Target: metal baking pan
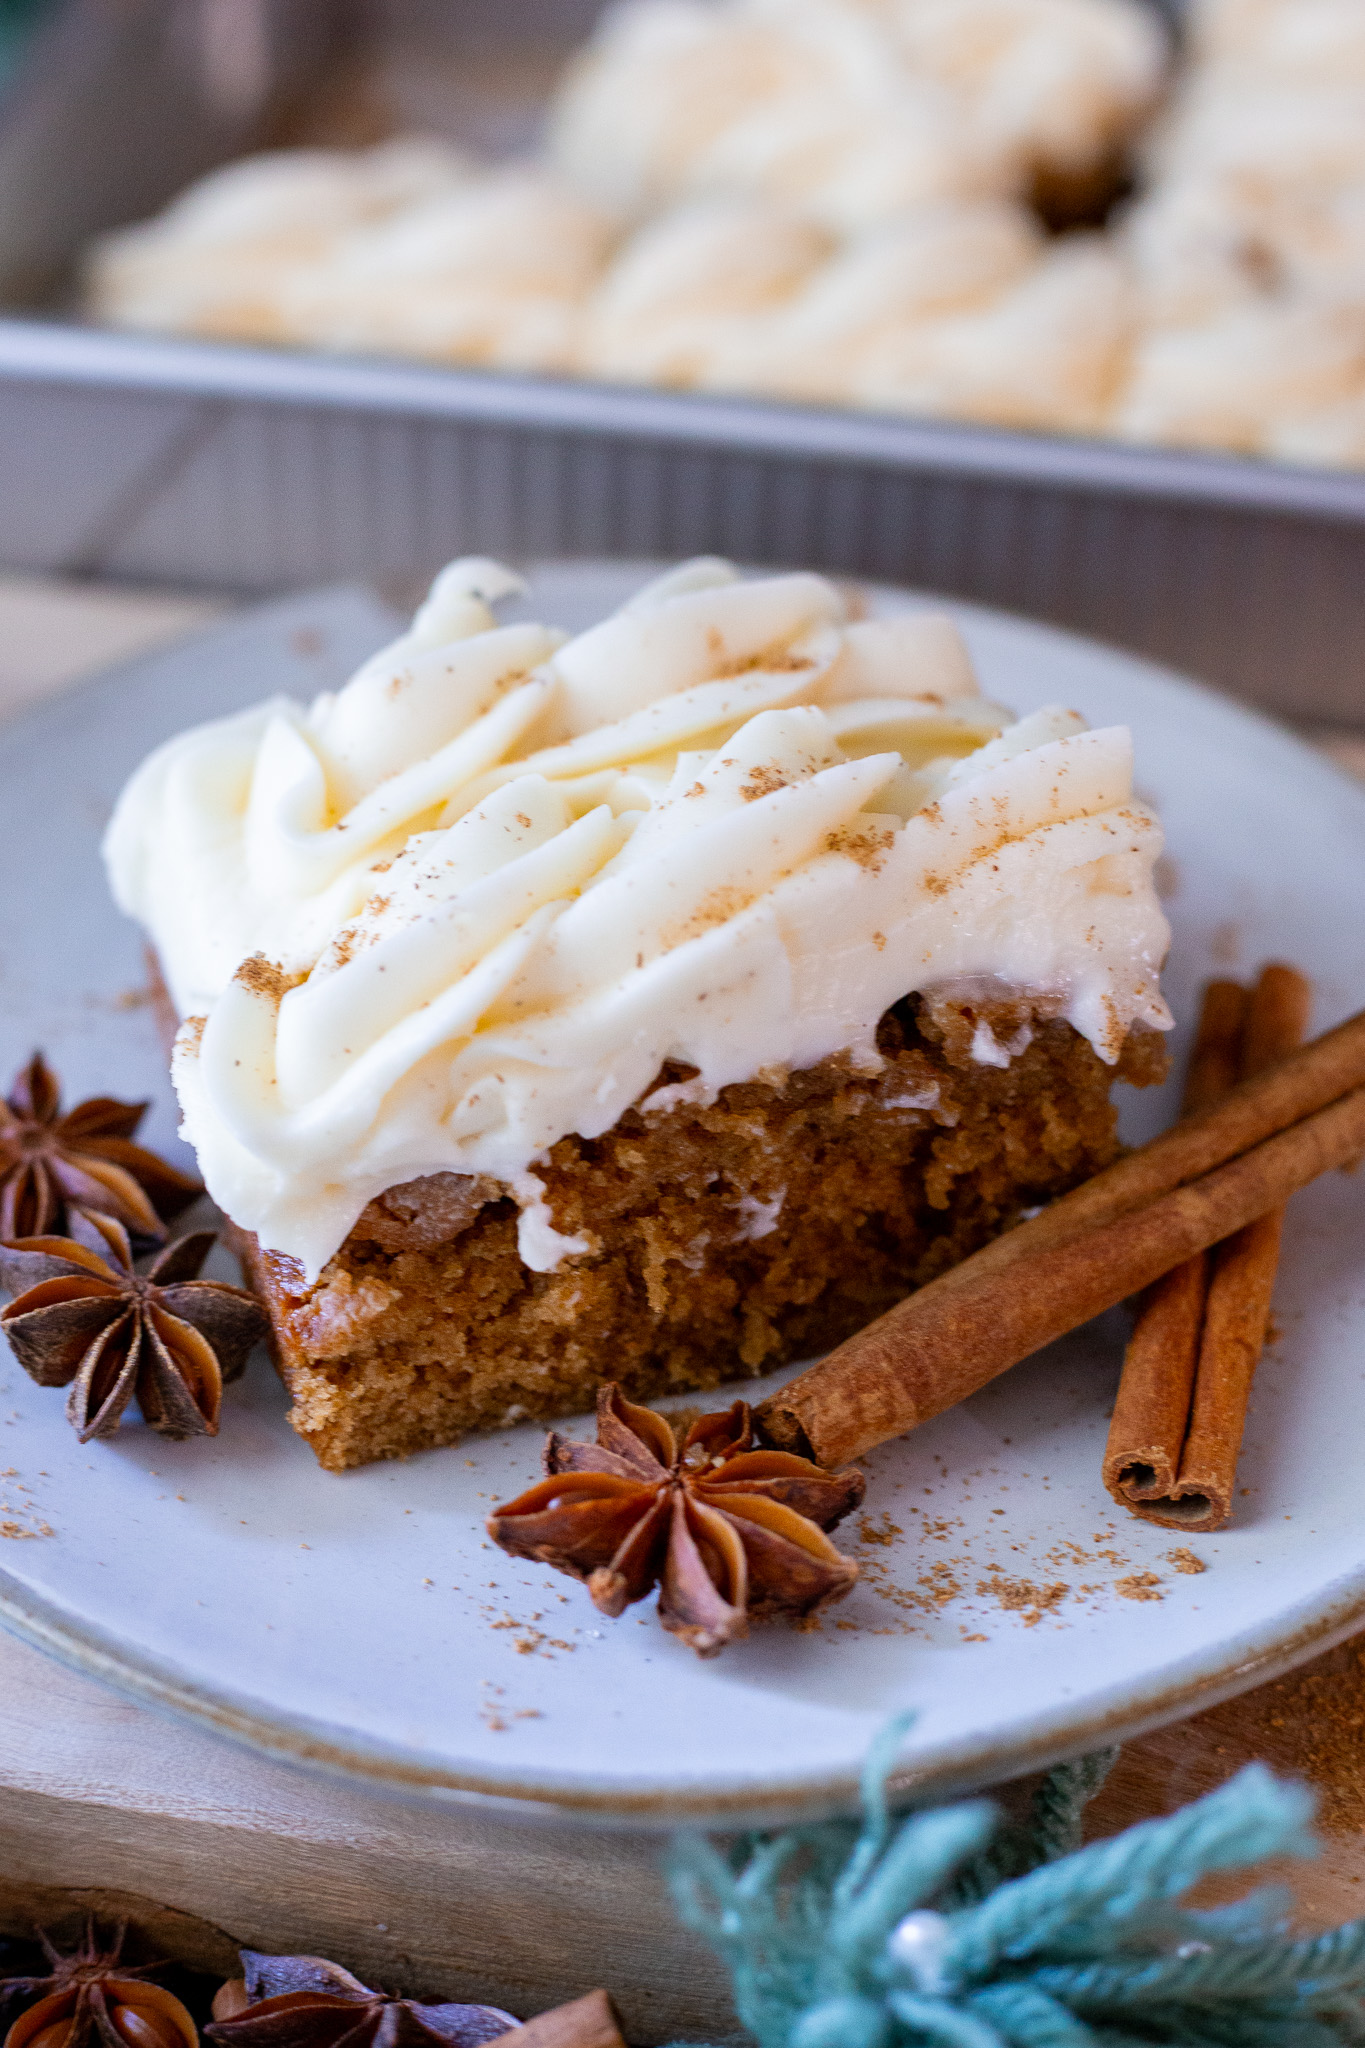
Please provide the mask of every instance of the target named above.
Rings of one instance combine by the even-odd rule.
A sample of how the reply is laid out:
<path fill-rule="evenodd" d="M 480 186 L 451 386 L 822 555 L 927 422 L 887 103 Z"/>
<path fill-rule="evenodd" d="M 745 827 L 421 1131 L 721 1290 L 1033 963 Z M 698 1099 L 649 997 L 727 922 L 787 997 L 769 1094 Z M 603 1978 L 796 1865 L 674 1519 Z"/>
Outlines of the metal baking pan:
<path fill-rule="evenodd" d="M 330 6 L 318 0 L 67 0 L 0 101 L 0 302 L 13 310 L 0 321 L 0 560 L 13 566 L 258 591 L 340 576 L 411 580 L 463 549 L 523 556 L 727 554 L 929 586 L 1048 619 L 1142 650 L 1289 716 L 1365 724 L 1365 476 L 853 413 L 117 334 L 81 324 L 63 305 L 74 257 L 91 232 L 151 212 L 202 170 L 269 132 L 349 61 L 420 51 L 408 72 L 428 79 L 429 101 L 484 110 L 502 138 L 521 141 L 516 93 L 482 92 L 480 79 L 543 78 L 588 26 L 599 0 L 463 0 L 459 9 L 398 0 Z M 436 32 L 444 72 L 425 63 Z"/>

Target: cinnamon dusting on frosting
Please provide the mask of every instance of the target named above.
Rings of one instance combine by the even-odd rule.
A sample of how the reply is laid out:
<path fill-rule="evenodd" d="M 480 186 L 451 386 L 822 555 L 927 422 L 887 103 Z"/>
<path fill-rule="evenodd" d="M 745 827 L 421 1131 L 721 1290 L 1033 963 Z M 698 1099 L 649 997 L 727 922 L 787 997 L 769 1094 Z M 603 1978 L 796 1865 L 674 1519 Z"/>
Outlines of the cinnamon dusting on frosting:
<path fill-rule="evenodd" d="M 575 639 L 539 625 L 498 626 L 490 605 L 518 585 L 500 565 L 473 559 L 446 569 L 407 634 L 310 707 L 280 699 L 172 740 L 128 784 L 107 837 L 107 856 L 119 903 L 148 926 L 180 1014 L 206 1020 L 179 1037 L 175 1082 L 210 1191 L 237 1223 L 315 1278 L 362 1214 L 394 1187 L 440 1175 L 510 1187 L 520 1208 L 521 1257 L 536 1272 L 580 1254 L 578 1238 L 549 1227 L 535 1164 L 566 1134 L 597 1140 L 672 1067 L 706 1096 L 772 1068 L 798 1073 L 839 1055 L 875 1071 L 878 1021 L 910 991 L 1016 993 L 1070 1022 L 1112 1065 L 1132 1025 L 1166 1026 L 1156 978 L 1169 936 L 1150 880 L 1161 832 L 1132 794 L 1130 738 L 1122 727 L 1093 732 L 1062 707 L 1017 720 L 981 699 L 952 623 L 914 610 L 850 621 L 839 587 L 814 574 L 745 579 L 714 559 L 680 565 Z M 1008 1065 L 1015 1039 L 985 1034 L 974 1058 Z"/>

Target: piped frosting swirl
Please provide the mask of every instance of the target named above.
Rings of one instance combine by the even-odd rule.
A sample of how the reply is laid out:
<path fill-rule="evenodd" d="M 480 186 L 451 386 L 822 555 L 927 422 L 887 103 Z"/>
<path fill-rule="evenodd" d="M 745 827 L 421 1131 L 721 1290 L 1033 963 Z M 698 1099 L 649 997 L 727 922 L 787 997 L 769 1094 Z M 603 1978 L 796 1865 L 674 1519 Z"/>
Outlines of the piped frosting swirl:
<path fill-rule="evenodd" d="M 497 624 L 491 607 L 519 587 L 500 565 L 471 558 L 445 569 L 408 632 L 309 708 L 282 698 L 175 738 L 144 763 L 122 796 L 105 847 L 117 900 L 149 929 L 182 1018 L 174 1078 L 209 1189 L 234 1220 L 317 1275 L 374 1195 L 438 1171 L 486 1175 L 508 1185 L 521 1206 L 521 1256 L 540 1271 L 589 1246 L 555 1233 L 535 1166 L 562 1135 L 598 1136 L 641 1099 L 666 1108 L 658 1077 L 668 1061 L 695 1069 L 694 1097 L 769 1070 L 800 1070 L 838 1052 L 871 1068 L 879 1017 L 904 994 L 985 983 L 1030 992 L 1114 1061 L 1131 1024 L 1167 1025 L 1157 977 L 1169 935 L 1150 881 L 1161 829 L 1132 793 L 1130 735 L 1052 708 L 1018 721 L 982 699 L 954 625 L 928 612 L 851 621 L 837 586 L 809 573 L 745 580 L 714 559 L 683 564 L 574 639 L 534 623 Z"/>

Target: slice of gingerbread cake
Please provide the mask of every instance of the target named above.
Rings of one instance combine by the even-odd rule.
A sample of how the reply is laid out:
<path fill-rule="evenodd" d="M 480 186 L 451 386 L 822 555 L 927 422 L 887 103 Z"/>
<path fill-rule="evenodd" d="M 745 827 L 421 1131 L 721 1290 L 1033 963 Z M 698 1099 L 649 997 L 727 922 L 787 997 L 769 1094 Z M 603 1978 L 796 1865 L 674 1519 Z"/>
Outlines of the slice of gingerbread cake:
<path fill-rule="evenodd" d="M 577 637 L 493 614 L 519 585 L 498 565 L 474 558 L 445 569 L 408 632 L 311 707 L 282 698 L 178 737 L 146 761 L 122 796 L 105 849 L 118 903 L 147 928 L 180 1019 L 173 1067 L 187 1134 L 266 1306 L 295 1426 L 332 1470 L 458 1440 L 467 1431 L 583 1409 L 606 1378 L 640 1399 L 732 1381 L 829 1346 L 1037 1204 L 1098 1170 L 1116 1151 L 1111 1081 L 1157 1078 L 1168 1017 L 1157 982 L 1169 935 L 1151 883 L 1160 825 L 1132 793 L 1130 735 L 1052 708 L 1019 720 L 983 699 L 954 625 L 931 612 L 850 618 L 847 592 L 809 573 L 746 579 L 714 559 L 684 564 Z"/>

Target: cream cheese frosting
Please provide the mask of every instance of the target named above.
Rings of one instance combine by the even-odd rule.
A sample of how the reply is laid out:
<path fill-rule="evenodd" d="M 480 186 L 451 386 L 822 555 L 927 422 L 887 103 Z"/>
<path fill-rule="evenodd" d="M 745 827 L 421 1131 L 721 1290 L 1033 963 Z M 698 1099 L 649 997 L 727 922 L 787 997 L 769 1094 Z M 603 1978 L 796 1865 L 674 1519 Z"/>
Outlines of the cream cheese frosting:
<path fill-rule="evenodd" d="M 1130 376 L 1112 421 L 1118 432 L 1139 440 L 1260 452 L 1300 418 L 1332 410 L 1365 393 L 1365 313 L 1290 300 L 1239 309 L 1201 325 L 1155 329 L 1145 336 L 1135 353 Z"/>
<path fill-rule="evenodd" d="M 768 1071 L 801 1070 L 837 1053 L 875 1069 L 877 1021 L 905 993 L 982 986 L 1027 991 L 1115 1062 L 1130 1025 L 1170 1023 L 1157 983 L 1169 933 L 1151 885 L 1161 828 L 1132 792 L 1130 735 L 1055 707 L 1017 721 L 982 698 L 952 622 L 924 612 L 850 621 L 840 589 L 815 574 L 747 579 L 709 558 L 672 571 L 576 638 L 533 623 L 498 624 L 491 607 L 518 587 L 499 564 L 465 559 L 444 570 L 409 631 L 308 707 L 283 697 L 188 732 L 151 755 L 120 797 L 105 852 L 117 902 L 149 930 L 182 1019 L 173 1068 L 185 1125 L 212 1195 L 233 1219 L 316 1276 L 374 1195 L 436 1171 L 489 1175 L 509 1186 L 521 1208 L 520 1255 L 539 1271 L 591 1247 L 556 1233 L 535 1168 L 562 1135 L 600 1136 L 635 1102 L 656 1110 Z M 977 1056 L 998 1064 L 1022 1048 L 982 1042 Z M 659 1086 L 668 1061 L 696 1070 L 692 1080 Z"/>
<path fill-rule="evenodd" d="M 1228 175 L 1174 179 L 1132 209 L 1123 230 L 1146 323 L 1152 327 L 1197 325 L 1246 308 L 1293 300 L 1306 305 L 1365 305 L 1365 183 L 1313 193 L 1286 192 L 1273 178 Z"/>
<path fill-rule="evenodd" d="M 978 144 L 994 161 L 1015 164 L 1032 173 L 1087 171 L 1123 142 L 1158 101 L 1170 53 L 1156 9 L 1127 0 L 964 0 L 890 0 L 889 10 L 901 51 L 914 68 L 953 86 L 963 97 Z"/>
<path fill-rule="evenodd" d="M 968 135 L 956 97 L 933 80 L 909 78 L 883 25 L 864 12 L 829 0 L 791 0 L 779 10 L 701 0 L 629 0 L 606 11 L 557 93 L 547 138 L 552 160 L 566 177 L 601 202 L 640 214 L 700 190 L 746 193 L 800 205 L 842 229 L 866 223 L 918 198 L 990 185 L 992 172 Z"/>
<path fill-rule="evenodd" d="M 1132 133 L 1158 96 L 1168 60 L 1167 41 L 1151 9 L 1128 0 L 754 0 L 627 0 L 607 11 L 558 94 L 549 145 L 561 170 L 601 200 L 640 211 L 695 190 L 742 191 L 801 206 L 841 233 L 865 229 L 931 199 L 1021 194 L 1036 175 L 1093 172 Z"/>
<path fill-rule="evenodd" d="M 546 370 L 563 368 L 574 354 L 581 305 L 598 281 L 618 231 L 616 220 L 535 165 L 510 165 L 340 239 L 322 261 L 303 268 L 282 283 L 279 298 L 281 325 L 294 338 L 330 349 L 391 351 L 442 360 Z"/>
<path fill-rule="evenodd" d="M 1120 237 L 1132 265 L 1142 328 L 1109 425 L 1127 438 L 1308 461 L 1360 462 L 1360 441 L 1353 424 L 1365 395 L 1365 14 L 1358 0 L 1195 0 L 1186 21 L 1193 62 L 1146 149 L 1150 187 L 1129 212 Z"/>
<path fill-rule="evenodd" d="M 943 317 L 992 303 L 1036 267 L 1044 244 L 1040 228 L 1021 206 L 1006 200 L 944 202 L 912 210 L 899 222 L 857 239 L 812 273 L 795 295 L 732 323 L 730 332 L 711 348 L 699 381 L 721 388 L 769 391 L 792 397 L 848 402 L 857 391 L 865 363 L 881 349 Z"/>
<path fill-rule="evenodd" d="M 1365 467 L 1365 369 L 1355 396 L 1336 406 L 1299 414 L 1277 424 L 1267 437 L 1266 452 L 1284 461 L 1309 465 Z"/>
<path fill-rule="evenodd" d="M 1257 181 L 1280 198 L 1290 194 L 1312 195 L 1365 180 L 1365 78 L 1328 78 L 1306 81 L 1253 72 L 1247 75 L 1214 67 L 1205 75 L 1195 73 L 1155 134 L 1146 157 L 1160 180 L 1231 177 Z"/>
<path fill-rule="evenodd" d="M 801 41 L 786 37 L 769 25 L 687 0 L 645 0 L 645 4 L 610 7 L 599 20 L 591 39 L 566 70 L 552 106 L 547 141 L 550 157 L 562 173 L 599 202 L 639 216 L 673 200 L 685 187 L 693 159 L 736 121 L 765 101 L 819 89 L 819 69 Z"/>
<path fill-rule="evenodd" d="M 1062 237 L 1021 280 L 982 307 L 890 331 L 864 355 L 851 392 L 856 401 L 875 408 L 964 417 L 1003 426 L 1087 433 L 1103 428 L 1126 373 L 1137 326 L 1135 297 L 1127 265 L 1100 236 Z"/>
<path fill-rule="evenodd" d="M 407 136 L 364 150 L 295 149 L 263 152 L 227 165 L 201 178 L 155 219 L 105 235 L 92 247 L 86 285 L 93 312 L 124 326 L 155 331 L 167 329 L 231 338 L 283 340 L 293 338 L 281 301 L 295 280 L 326 264 L 356 231 L 460 193 L 477 179 L 474 165 L 462 153 L 435 139 Z"/>
<path fill-rule="evenodd" d="M 93 311 L 122 325 L 358 351 L 389 351 L 441 360 L 545 370 L 564 368 L 576 350 L 580 307 L 598 281 L 620 231 L 620 222 L 535 164 L 477 167 L 438 142 L 414 138 L 359 152 L 298 151 L 263 154 L 211 175 L 152 223 L 111 234 L 98 245 L 89 270 Z"/>
<path fill-rule="evenodd" d="M 1206 62 L 1214 61 L 1286 75 L 1339 78 L 1350 73 L 1365 80 L 1365 17 L 1358 0 L 1198 0 L 1190 12 L 1189 29 L 1196 54 Z"/>
<path fill-rule="evenodd" d="M 769 311 L 786 304 L 830 254 L 829 239 L 809 220 L 754 200 L 727 199 L 684 205 L 642 228 L 619 254 L 588 307 L 580 331 L 578 365 L 602 377 L 685 386 L 707 381 Z"/>
<path fill-rule="evenodd" d="M 984 160 L 950 95 L 932 80 L 906 80 L 892 101 L 883 94 L 866 104 L 821 93 L 760 107 L 733 125 L 690 167 L 689 188 L 705 193 L 757 193 L 772 202 L 801 208 L 835 233 L 854 234 L 900 216 L 905 210 L 934 200 L 986 193 L 1010 181 Z"/>

